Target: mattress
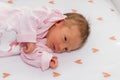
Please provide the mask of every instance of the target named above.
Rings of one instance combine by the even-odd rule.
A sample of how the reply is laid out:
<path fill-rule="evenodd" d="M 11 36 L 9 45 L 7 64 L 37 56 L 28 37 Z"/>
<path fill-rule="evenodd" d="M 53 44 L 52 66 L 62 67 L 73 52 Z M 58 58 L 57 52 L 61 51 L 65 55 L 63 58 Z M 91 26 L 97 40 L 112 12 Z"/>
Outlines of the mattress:
<path fill-rule="evenodd" d="M 36 8 L 45 6 L 57 9 L 63 13 L 74 12 L 80 13 L 85 16 L 89 23 L 90 29 L 90 35 L 85 45 L 80 49 L 70 52 L 66 52 L 62 54 L 55 54 L 58 58 L 59 62 L 59 66 L 55 69 L 49 69 L 45 71 L 41 71 L 41 69 L 30 66 L 26 64 L 21 60 L 20 56 L 15 56 L 3 58 L 0 58 L 0 80 L 50 80 L 76 80 L 74 79 L 83 80 L 119 80 L 120 78 L 120 28 L 120 17 L 119 13 L 112 3 L 106 0 L 0 0 L 0 2 L 8 3 L 10 5 L 14 7 L 26 7 Z"/>

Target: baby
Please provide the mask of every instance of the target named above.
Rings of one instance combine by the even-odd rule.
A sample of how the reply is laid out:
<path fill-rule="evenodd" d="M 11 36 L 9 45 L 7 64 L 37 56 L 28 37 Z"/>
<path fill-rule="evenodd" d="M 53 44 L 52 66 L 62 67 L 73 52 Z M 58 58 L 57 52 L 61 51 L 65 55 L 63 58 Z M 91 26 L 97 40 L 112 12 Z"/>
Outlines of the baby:
<path fill-rule="evenodd" d="M 0 48 L 1 46 L 2 48 L 2 44 L 10 46 L 8 49 L 4 50 L 1 48 L 0 49 L 0 55 L 1 57 L 5 56 L 9 56 L 19 54 L 24 62 L 30 65 L 35 67 L 40 68 L 43 70 L 45 70 L 49 68 L 56 68 L 58 65 L 58 61 L 57 57 L 52 54 L 53 52 L 58 53 L 68 52 L 74 50 L 78 49 L 78 48 L 82 47 L 85 42 L 86 41 L 89 34 L 89 28 L 87 20 L 80 14 L 78 13 L 69 13 L 63 14 L 61 13 L 57 10 L 44 7 L 44 8 L 37 9 L 21 8 L 6 7 L 4 8 L 0 8 Z M 10 37 L 11 36 L 10 34 L 6 34 L 6 32 L 12 32 L 15 36 L 14 35 L 14 40 L 12 39 L 11 41 L 7 41 L 7 39 L 2 37 L 6 36 Z M 11 49 L 11 45 L 15 47 L 13 47 Z M 16 48 L 17 46 L 17 50 Z"/>

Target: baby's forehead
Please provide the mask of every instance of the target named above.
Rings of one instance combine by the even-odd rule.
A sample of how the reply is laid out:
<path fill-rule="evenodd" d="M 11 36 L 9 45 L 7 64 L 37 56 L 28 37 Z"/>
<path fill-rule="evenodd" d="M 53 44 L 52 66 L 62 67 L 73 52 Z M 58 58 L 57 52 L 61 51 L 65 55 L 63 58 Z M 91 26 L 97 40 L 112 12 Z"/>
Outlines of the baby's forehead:
<path fill-rule="evenodd" d="M 71 38 L 72 39 L 75 41 L 81 38 L 81 32 L 77 29 L 74 27 L 70 29 L 69 35 Z"/>

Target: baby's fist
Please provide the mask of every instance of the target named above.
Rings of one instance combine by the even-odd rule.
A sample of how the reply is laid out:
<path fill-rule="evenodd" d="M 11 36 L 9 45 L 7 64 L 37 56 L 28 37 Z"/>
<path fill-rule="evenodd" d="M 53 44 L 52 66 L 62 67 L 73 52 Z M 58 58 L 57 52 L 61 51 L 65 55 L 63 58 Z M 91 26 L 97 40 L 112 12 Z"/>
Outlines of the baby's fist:
<path fill-rule="evenodd" d="M 54 69 L 55 68 L 58 66 L 58 60 L 56 56 L 52 57 L 52 58 L 50 62 L 50 68 Z"/>

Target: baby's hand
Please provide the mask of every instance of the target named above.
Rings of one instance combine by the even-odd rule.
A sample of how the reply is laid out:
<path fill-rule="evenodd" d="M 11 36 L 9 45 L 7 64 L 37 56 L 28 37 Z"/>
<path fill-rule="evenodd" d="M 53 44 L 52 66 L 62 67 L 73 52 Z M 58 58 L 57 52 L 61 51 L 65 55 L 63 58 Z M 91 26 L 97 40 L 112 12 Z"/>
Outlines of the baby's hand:
<path fill-rule="evenodd" d="M 32 51 L 36 48 L 36 44 L 31 42 L 27 42 L 29 43 L 25 43 L 23 49 L 24 52 L 28 54 L 28 53 L 32 53 Z"/>
<path fill-rule="evenodd" d="M 54 69 L 55 68 L 58 66 L 58 60 L 56 56 L 52 57 L 52 58 L 50 62 L 50 68 Z"/>

